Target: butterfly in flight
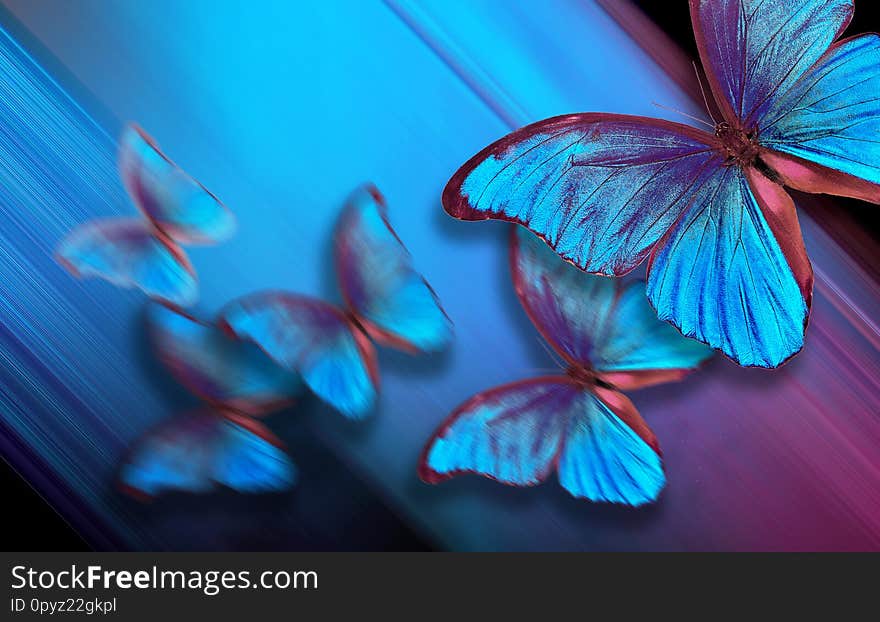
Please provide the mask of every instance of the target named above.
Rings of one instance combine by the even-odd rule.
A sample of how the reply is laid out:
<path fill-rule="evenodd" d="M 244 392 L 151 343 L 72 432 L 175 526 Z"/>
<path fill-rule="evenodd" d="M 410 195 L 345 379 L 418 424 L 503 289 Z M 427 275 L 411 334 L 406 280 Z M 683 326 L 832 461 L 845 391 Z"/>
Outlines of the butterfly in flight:
<path fill-rule="evenodd" d="M 128 125 L 121 136 L 118 155 L 120 174 L 129 196 L 141 212 L 142 218 L 100 220 L 87 223 L 77 228 L 61 241 L 56 252 L 57 260 L 75 276 L 100 277 L 121 287 L 137 287 L 152 297 L 182 306 L 193 304 L 198 296 L 196 273 L 180 245 L 213 244 L 229 238 L 235 230 L 235 217 L 217 198 L 165 156 L 151 137 L 135 125 Z"/>
<path fill-rule="evenodd" d="M 447 345 L 452 335 L 451 324 L 431 286 L 413 269 L 410 255 L 389 224 L 385 202 L 375 186 L 367 185 L 356 190 L 347 202 L 336 228 L 334 242 L 337 274 L 345 305 L 344 309 L 320 300 L 292 293 L 262 292 L 246 296 L 229 304 L 220 314 L 220 321 L 230 333 L 241 339 L 253 341 L 282 366 L 301 375 L 304 382 L 318 397 L 349 418 L 360 419 L 371 410 L 377 394 L 378 372 L 375 351 L 370 340 L 411 353 L 438 351 Z"/>
<path fill-rule="evenodd" d="M 216 325 L 199 321 L 175 308 L 155 302 L 148 306 L 147 321 L 151 343 L 160 361 L 177 380 L 205 404 L 203 409 L 163 422 L 134 444 L 118 473 L 122 489 L 138 499 L 148 500 L 168 491 L 207 492 L 221 485 L 240 492 L 254 493 L 284 491 L 295 483 L 296 469 L 276 438 L 257 418 L 289 406 L 303 390 L 299 377 L 280 368 L 254 345 L 233 339 Z"/>
<path fill-rule="evenodd" d="M 804 246 L 795 207 L 783 186 L 812 193 L 827 193 L 880 203 L 880 38 L 874 33 L 837 40 L 852 19 L 852 0 L 689 0 L 700 57 L 721 118 L 712 133 L 670 121 L 614 114 L 582 113 L 551 118 L 517 130 L 482 150 L 453 175 L 443 192 L 442 202 L 449 215 L 465 220 L 499 219 L 523 224 L 565 258 L 588 273 L 621 277 L 648 258 L 647 295 L 660 318 L 674 324 L 682 333 L 709 344 L 743 366 L 777 367 L 801 350 L 808 321 L 814 274 Z"/>
<path fill-rule="evenodd" d="M 674 328 L 658 319 L 645 298 L 644 281 L 628 282 L 588 275 L 557 257 L 544 243 L 521 227 L 515 227 L 511 245 L 511 269 L 516 292 L 525 310 L 537 330 L 568 367 L 563 373 L 515 382 L 480 393 L 459 406 L 437 430 L 427 444 L 420 461 L 419 474 L 423 481 L 434 484 L 463 473 L 477 473 L 509 485 L 536 485 L 556 469 L 561 485 L 576 498 L 638 506 L 656 500 L 666 482 L 658 441 L 631 401 L 621 392 L 679 380 L 711 356 L 712 350 L 699 342 L 682 337 Z"/>

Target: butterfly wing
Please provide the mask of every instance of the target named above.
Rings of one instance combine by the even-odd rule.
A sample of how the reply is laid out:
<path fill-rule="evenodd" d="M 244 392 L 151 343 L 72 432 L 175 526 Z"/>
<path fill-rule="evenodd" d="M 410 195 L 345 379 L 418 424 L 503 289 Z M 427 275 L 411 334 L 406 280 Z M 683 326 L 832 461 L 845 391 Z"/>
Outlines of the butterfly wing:
<path fill-rule="evenodd" d="M 671 322 L 687 336 L 693 337 L 718 349 L 741 365 L 771 368 L 781 365 L 802 348 L 811 302 L 813 274 L 803 246 L 793 203 L 782 188 L 759 174 L 734 166 L 718 168 L 706 176 L 687 211 L 657 246 L 649 262 L 647 293 L 660 318 Z"/>
<path fill-rule="evenodd" d="M 687 208 L 694 187 L 705 168 L 718 165 L 711 146 L 715 137 L 681 124 L 647 118 L 605 114 L 576 114 L 548 119 L 515 131 L 480 152 L 457 171 L 443 191 L 443 208 L 454 217 L 467 220 L 497 219 L 520 223 L 544 239 L 559 254 L 587 272 L 618 276 L 627 273 L 648 256 L 651 248 Z"/>
<path fill-rule="evenodd" d="M 761 157 L 779 174 L 786 185 L 805 191 L 848 196 L 880 204 L 880 96 L 880 35 L 869 34 L 837 42 L 808 72 L 786 92 L 773 99 L 760 124 L 760 143 L 768 149 Z"/>
<path fill-rule="evenodd" d="M 132 220 L 108 220 L 85 224 L 76 229 L 61 241 L 56 251 L 57 260 L 77 277 L 100 277 L 120 287 L 137 287 L 150 296 L 183 306 L 195 303 L 198 293 L 195 273 L 186 256 L 178 246 L 144 222 Z"/>
<path fill-rule="evenodd" d="M 669 369 L 694 369 L 711 356 L 713 351 L 702 343 L 691 339 L 684 339 L 674 327 L 658 319 L 646 296 L 646 283 L 639 280 L 617 285 L 618 293 L 614 311 L 595 353 L 593 363 L 596 369 L 603 372 L 622 372 Z"/>
<path fill-rule="evenodd" d="M 436 351 L 447 345 L 451 337 L 451 325 L 434 292 L 422 276 L 413 269 L 410 255 L 389 224 L 385 201 L 374 186 L 366 185 L 353 193 L 344 210 L 336 232 L 336 259 L 341 288 L 346 301 L 371 336 L 379 342 L 388 344 L 410 351 Z"/>
<path fill-rule="evenodd" d="M 579 391 L 572 383 L 561 377 L 536 379 L 506 385 L 477 395 L 458 407 L 431 438 L 424 451 L 419 468 L 420 477 L 430 484 L 467 472 L 485 475 L 507 484 L 532 485 L 544 480 L 555 466 L 562 444 L 566 418 L 579 400 Z"/>
<path fill-rule="evenodd" d="M 713 353 L 711 349 L 697 340 L 683 338 L 680 332 L 668 323 L 660 320 L 646 297 L 646 283 L 639 279 L 620 286 L 614 312 L 593 357 L 593 365 L 604 381 L 622 390 L 642 388 L 652 385 L 680 380 L 711 357 Z"/>
<path fill-rule="evenodd" d="M 804 249 L 794 205 L 780 186 L 755 173 L 735 166 L 724 166 L 720 156 L 714 156 L 696 172 L 676 221 L 653 249 L 647 293 L 660 318 L 671 322 L 688 337 L 693 337 L 721 351 L 742 365 L 776 367 L 802 348 L 812 290 L 812 271 Z M 528 244 L 528 254 L 514 255 L 515 283 L 521 300 L 541 333 L 570 362 L 592 362 L 612 370 L 607 361 L 603 365 L 595 353 L 597 339 L 608 337 L 603 331 L 618 287 L 609 282 L 587 279 L 540 251 L 540 245 Z M 614 254 L 636 262 L 625 246 L 614 246 L 619 240 L 610 243 Z M 685 346 L 685 367 L 693 366 L 687 355 L 703 356 L 690 346 Z M 582 300 L 598 301 L 586 311 Z M 592 224 L 583 228 L 587 237 L 594 228 Z"/>
<path fill-rule="evenodd" d="M 799 0 L 783 3 L 760 0 L 691 0 L 692 19 L 699 50 L 715 98 L 730 123 L 757 133 L 760 144 L 767 149 L 760 155 L 788 186 L 806 191 L 848 196 L 880 203 L 880 143 L 875 138 L 880 128 L 880 103 L 875 95 L 880 85 L 880 37 L 874 33 L 832 43 L 847 28 L 853 13 L 852 0 Z"/>
<path fill-rule="evenodd" d="M 518 298 L 538 331 L 570 365 L 591 365 L 598 343 L 607 329 L 617 298 L 617 281 L 584 273 L 555 255 L 547 245 L 521 227 L 512 227 L 510 260 L 512 277 Z"/>
<path fill-rule="evenodd" d="M 235 228 L 235 217 L 217 198 L 165 156 L 153 139 L 137 126 L 131 124 L 123 132 L 119 147 L 119 168 L 125 186 L 133 201 L 158 229 L 177 242 L 187 244 L 207 244 L 221 241 L 231 236 Z"/>
<path fill-rule="evenodd" d="M 595 388 L 595 394 L 584 394 L 582 406 L 569 421 L 565 443 L 558 460 L 558 474 L 561 485 L 575 497 L 637 506 L 656 501 L 665 485 L 666 479 L 658 443 L 654 435 L 630 400 L 620 393 L 609 389 Z"/>
<path fill-rule="evenodd" d="M 615 386 L 632 387 L 680 378 L 711 355 L 711 350 L 698 342 L 684 338 L 670 325 L 659 320 L 646 299 L 644 282 L 636 281 L 624 285 L 621 281 L 585 274 L 576 267 L 561 260 L 547 245 L 521 227 L 515 227 L 511 239 L 511 270 L 518 297 L 538 330 L 571 365 L 586 365 L 609 376 Z"/>
<path fill-rule="evenodd" d="M 157 303 L 148 306 L 147 317 L 149 331 L 154 349 L 158 356 L 179 382 L 200 398 L 217 407 L 252 416 L 262 415 L 289 404 L 304 387 L 297 375 L 278 366 L 254 344 L 232 338 L 216 326 L 199 321 L 179 310 Z"/>
<path fill-rule="evenodd" d="M 692 23 L 702 63 L 707 74 L 712 92 L 727 121 L 735 126 L 748 129 L 760 124 L 774 99 L 787 92 L 810 69 L 848 25 L 853 13 L 852 0 L 793 0 L 785 2 L 762 0 L 690 0 Z"/>
<path fill-rule="evenodd" d="M 374 403 L 378 381 L 375 353 L 367 337 L 336 307 L 320 301 L 292 294 L 272 293 L 258 293 L 234 301 L 221 313 L 220 322 L 238 338 L 252 341 L 284 368 L 298 373 L 315 394 L 348 417 L 356 419 L 366 415 Z"/>
<path fill-rule="evenodd" d="M 429 440 L 420 461 L 419 475 L 427 483 L 435 483 L 463 473 L 477 473 L 507 484 L 523 486 L 540 483 L 554 468 L 558 468 L 560 482 L 573 496 L 590 500 L 639 505 L 655 500 L 666 482 L 656 440 L 630 402 L 621 394 L 609 391 L 602 397 L 590 393 L 566 377 L 547 377 L 510 384 L 477 395 L 460 406 Z"/>
<path fill-rule="evenodd" d="M 233 416 L 226 417 L 213 413 L 199 413 L 175 418 L 169 422 L 164 423 L 141 439 L 124 461 L 119 473 L 119 480 L 123 490 L 141 499 L 150 499 L 170 491 L 182 491 L 194 493 L 208 492 L 221 485 L 243 493 L 258 493 L 282 491 L 292 487 L 296 478 L 296 469 L 286 454 L 280 447 L 280 443 L 268 429 L 255 421 Z"/>

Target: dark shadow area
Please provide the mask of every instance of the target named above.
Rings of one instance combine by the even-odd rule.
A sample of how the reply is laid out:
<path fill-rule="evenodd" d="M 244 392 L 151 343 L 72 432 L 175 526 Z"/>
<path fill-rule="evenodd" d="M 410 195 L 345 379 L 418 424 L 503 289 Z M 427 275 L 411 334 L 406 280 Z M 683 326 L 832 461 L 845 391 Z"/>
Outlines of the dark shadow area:
<path fill-rule="evenodd" d="M 176 381 L 155 355 L 149 332 L 146 328 L 147 324 L 148 306 L 157 303 L 146 302 L 141 307 L 131 322 L 132 357 L 149 384 L 167 407 L 169 417 L 177 407 L 186 410 L 192 410 L 202 404 Z"/>
<path fill-rule="evenodd" d="M 293 405 L 261 419 L 282 441 L 297 470 L 297 484 L 290 492 L 271 494 L 241 494 L 224 488 L 207 494 L 167 493 L 149 502 L 136 500 L 119 491 L 117 482 L 111 484 L 112 493 L 127 511 L 139 517 L 141 526 L 155 543 L 154 548 L 172 550 L 277 550 L 308 551 L 333 550 L 428 550 L 429 544 L 406 525 L 342 462 L 309 429 L 309 421 L 316 416 L 329 416 L 345 422 L 343 417 L 306 392 Z M 146 330 L 146 314 L 141 312 L 133 329 L 134 357 L 168 408 L 168 422 L 178 413 L 188 412 L 203 405 L 176 381 L 157 358 Z M 346 433 L 353 433 L 368 425 L 368 421 L 352 423 Z"/>
<path fill-rule="evenodd" d="M 161 539 L 160 548 L 172 550 L 266 550 L 315 551 L 338 550 L 429 550 L 429 545 L 398 518 L 343 464 L 308 430 L 295 408 L 278 413 L 266 422 L 283 441 L 298 470 L 298 482 L 291 491 L 277 494 L 250 495 L 221 490 L 203 495 L 169 493 L 147 504 L 126 497 L 123 502 L 131 512 L 138 513 L 149 531 Z"/>
<path fill-rule="evenodd" d="M 92 549 L 63 518 L 4 460 L 0 459 L 0 485 L 3 491 L 5 508 L 4 517 L 4 526 L 0 543 L 0 550 L 9 551 L 87 551 Z"/>
<path fill-rule="evenodd" d="M 662 520 L 664 509 L 664 496 L 655 504 L 634 508 L 616 504 L 595 503 L 573 497 L 559 485 L 556 473 L 550 474 L 544 482 L 536 486 L 520 487 L 504 485 L 485 477 L 473 474 L 463 475 L 438 484 L 431 485 L 423 482 L 413 473 L 412 481 L 408 484 L 409 491 L 418 502 L 427 508 L 463 504 L 472 508 L 474 500 L 491 507 L 503 507 L 513 513 L 525 516 L 531 511 L 546 506 L 569 517 L 581 525 L 591 525 L 596 527 L 596 539 L 583 538 L 583 530 L 578 546 L 584 550 L 602 550 L 606 548 L 601 539 L 609 530 L 624 533 L 630 530 L 634 532 L 653 522 Z M 545 527 L 549 530 L 555 529 L 551 523 Z"/>

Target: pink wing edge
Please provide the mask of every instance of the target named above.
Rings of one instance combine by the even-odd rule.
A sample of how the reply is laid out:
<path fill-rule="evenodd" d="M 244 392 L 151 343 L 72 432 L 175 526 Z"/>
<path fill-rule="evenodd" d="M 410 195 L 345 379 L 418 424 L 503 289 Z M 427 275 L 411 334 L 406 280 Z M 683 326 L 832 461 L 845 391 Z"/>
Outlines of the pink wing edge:
<path fill-rule="evenodd" d="M 471 158 L 454 173 L 444 188 L 441 201 L 445 211 L 451 216 L 459 220 L 474 221 L 493 219 L 507 221 L 529 228 L 527 224 L 518 219 L 501 214 L 488 215 L 469 206 L 468 197 L 462 194 L 462 185 L 466 179 L 477 166 L 489 157 L 503 154 L 514 145 L 533 135 L 557 131 L 580 125 L 603 121 L 637 123 L 678 132 L 687 137 L 701 142 L 711 147 L 717 144 L 717 138 L 712 134 L 688 125 L 662 119 L 632 115 L 588 112 L 562 115 L 549 118 L 527 125 L 508 134 L 484 148 Z M 553 244 L 543 234 L 533 231 L 537 235 L 555 250 Z"/>
<path fill-rule="evenodd" d="M 436 484 L 463 474 L 476 474 L 504 484 L 513 485 L 490 475 L 471 469 L 459 469 L 445 473 L 441 473 L 436 471 L 428 465 L 428 456 L 435 441 L 445 435 L 447 431 L 455 422 L 469 411 L 482 403 L 493 399 L 497 396 L 510 390 L 543 383 L 566 384 L 574 388 L 579 388 L 576 382 L 566 376 L 544 376 L 535 378 L 516 381 L 501 385 L 475 395 L 461 404 L 444 420 L 427 441 L 420 456 L 417 471 L 420 478 L 423 482 L 430 484 Z M 555 455 L 548 463 L 547 468 L 538 475 L 535 482 L 520 486 L 524 487 L 533 486 L 543 482 L 556 467 L 563 445 L 561 441 Z"/>
<path fill-rule="evenodd" d="M 443 437 L 449 428 L 468 411 L 486 401 L 493 399 L 500 394 L 521 387 L 537 384 L 548 383 L 570 385 L 574 390 L 590 392 L 600 400 L 626 425 L 636 433 L 658 456 L 663 457 L 657 438 L 644 420 L 631 400 L 617 390 L 594 387 L 590 390 L 584 388 L 576 381 L 566 376 L 543 376 L 535 378 L 516 381 L 499 386 L 477 394 L 458 406 L 441 424 L 429 438 L 422 451 L 418 463 L 417 472 L 420 479 L 427 484 L 437 484 L 461 475 L 470 474 L 479 475 L 506 485 L 521 487 L 535 486 L 545 481 L 547 477 L 557 469 L 559 459 L 564 448 L 566 439 L 561 439 L 554 457 L 549 460 L 546 468 L 537 475 L 535 482 L 524 484 L 515 484 L 472 469 L 459 469 L 445 473 L 437 472 L 428 465 L 428 455 L 435 441 Z"/>
<path fill-rule="evenodd" d="M 780 180 L 785 186 L 808 193 L 833 195 L 857 199 L 880 205 L 880 185 L 834 170 L 795 156 L 768 149 L 762 149 L 760 157 L 779 175 Z"/>

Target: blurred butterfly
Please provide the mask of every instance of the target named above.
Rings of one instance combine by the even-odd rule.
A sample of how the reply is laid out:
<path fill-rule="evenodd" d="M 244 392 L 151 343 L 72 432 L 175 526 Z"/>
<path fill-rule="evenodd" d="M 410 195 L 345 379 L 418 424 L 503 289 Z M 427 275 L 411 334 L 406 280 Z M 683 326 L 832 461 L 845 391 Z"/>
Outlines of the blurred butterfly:
<path fill-rule="evenodd" d="M 422 276 L 413 269 L 410 255 L 389 224 L 384 200 L 375 187 L 369 185 L 358 189 L 349 199 L 338 223 L 335 235 L 335 255 L 338 277 L 345 305 L 343 309 L 317 299 L 290 293 L 269 292 L 250 295 L 233 302 L 221 314 L 221 321 L 230 332 L 240 338 L 253 341 L 281 365 L 300 374 L 306 385 L 321 399 L 349 418 L 358 419 L 366 415 L 375 401 L 378 383 L 376 356 L 370 339 L 411 353 L 435 351 L 443 348 L 451 339 L 451 324 L 434 292 Z"/>
<path fill-rule="evenodd" d="M 852 0 L 690 0 L 692 21 L 702 63 L 722 118 L 711 133 L 673 122 L 625 115 L 584 113 L 551 118 L 517 130 L 481 151 L 453 175 L 442 195 L 446 212 L 463 220 L 498 219 L 520 223 L 545 240 L 558 254 L 589 273 L 621 276 L 648 258 L 647 294 L 659 317 L 745 366 L 778 367 L 802 348 L 813 290 L 813 272 L 805 250 L 794 204 L 782 185 L 813 193 L 826 193 L 880 202 L 880 35 L 868 34 L 834 42 L 847 26 L 853 13 Z"/>
<path fill-rule="evenodd" d="M 679 380 L 710 356 L 712 351 L 701 343 L 682 337 L 673 327 L 658 320 L 644 297 L 644 281 L 628 282 L 588 275 L 557 258 L 544 243 L 517 226 L 511 244 L 511 269 L 517 295 L 535 327 L 568 367 L 564 373 L 515 382 L 480 393 L 458 407 L 433 435 L 422 454 L 418 473 L 425 482 L 436 483 L 463 473 L 477 473 L 507 484 L 522 486 L 538 484 L 556 469 L 561 485 L 575 497 L 637 506 L 656 500 L 666 482 L 657 439 L 623 391 Z"/>
<path fill-rule="evenodd" d="M 131 125 L 124 130 L 120 140 L 118 159 L 121 177 L 131 199 L 144 216 L 140 219 L 112 219 L 89 222 L 77 228 L 62 240 L 56 252 L 59 262 L 76 276 L 96 276 L 122 287 L 137 287 L 152 297 L 184 306 L 194 303 L 198 295 L 196 275 L 180 244 L 194 245 L 215 243 L 229 238 L 235 230 L 235 217 L 216 197 L 167 158 L 152 139 L 137 126 Z"/>
<path fill-rule="evenodd" d="M 295 468 L 276 437 L 255 419 L 289 405 L 303 388 L 297 376 L 278 367 L 254 345 L 233 339 L 213 325 L 204 323 L 164 304 L 150 303 L 147 318 L 152 345 L 159 359 L 175 378 L 206 404 L 204 410 L 165 421 L 138 441 L 125 460 L 119 474 L 121 488 L 139 498 L 150 499 L 166 491 L 207 492 L 220 485 L 242 492 L 257 493 L 285 490 L 295 482 Z"/>

